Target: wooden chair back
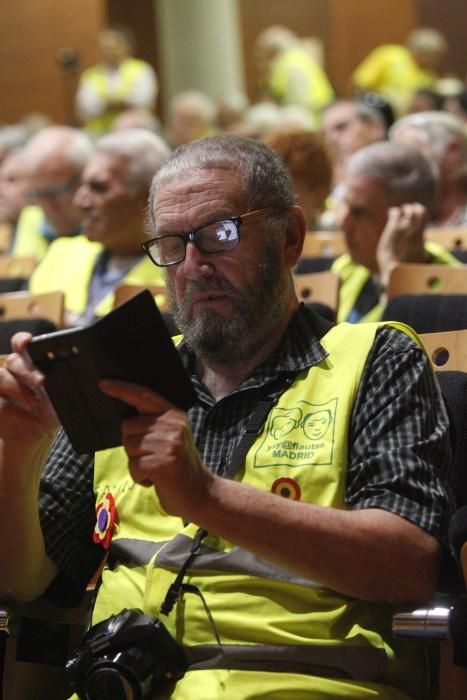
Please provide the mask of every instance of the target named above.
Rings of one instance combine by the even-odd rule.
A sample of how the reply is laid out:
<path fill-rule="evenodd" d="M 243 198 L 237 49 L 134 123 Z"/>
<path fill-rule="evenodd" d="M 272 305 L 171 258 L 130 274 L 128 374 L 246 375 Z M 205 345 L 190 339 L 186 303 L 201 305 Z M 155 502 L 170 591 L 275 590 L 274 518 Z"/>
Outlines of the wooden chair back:
<path fill-rule="evenodd" d="M 9 320 L 39 318 L 48 319 L 58 328 L 63 327 L 64 305 L 64 294 L 60 291 L 41 294 L 33 294 L 27 292 L 15 292 L 0 294 L 0 320 Z"/>
<path fill-rule="evenodd" d="M 8 255 L 0 255 L 0 278 L 17 277 L 28 279 L 31 275 L 37 264 L 37 258 L 27 256 L 23 257 L 20 257 Z"/>
<path fill-rule="evenodd" d="M 347 250 L 344 236 L 342 232 L 326 232 L 318 231 L 316 232 L 307 232 L 305 239 L 301 257 L 329 257 L 334 258 L 348 251 Z"/>
<path fill-rule="evenodd" d="M 438 243 L 442 245 L 449 250 L 453 251 L 458 250 L 467 250 L 467 227 L 443 227 L 439 228 L 433 228 L 425 230 L 425 239 Z"/>
<path fill-rule="evenodd" d="M 12 239 L 13 233 L 13 225 L 8 222 L 0 222 L 0 254 L 2 254 L 9 250 Z"/>
<path fill-rule="evenodd" d="M 318 302 L 324 304 L 333 310 L 337 311 L 339 296 L 339 292 L 340 280 L 337 274 L 330 271 L 299 274 L 294 275 L 295 290 L 300 301 L 307 303 L 312 302 Z"/>
<path fill-rule="evenodd" d="M 390 275 L 387 291 L 387 299 L 397 296 L 412 294 L 467 294 L 467 265 L 462 265 L 458 267 L 447 265 L 404 263 L 395 266 Z"/>
<path fill-rule="evenodd" d="M 467 373 L 467 329 L 461 330 L 432 333 L 420 334 L 421 339 L 436 371 L 459 370 Z"/>
<path fill-rule="evenodd" d="M 154 297 L 157 305 L 160 311 L 163 312 L 169 311 L 169 305 L 165 286 L 161 285 L 135 285 L 122 283 L 115 288 L 114 297 L 114 309 L 143 290 L 148 289 Z"/>

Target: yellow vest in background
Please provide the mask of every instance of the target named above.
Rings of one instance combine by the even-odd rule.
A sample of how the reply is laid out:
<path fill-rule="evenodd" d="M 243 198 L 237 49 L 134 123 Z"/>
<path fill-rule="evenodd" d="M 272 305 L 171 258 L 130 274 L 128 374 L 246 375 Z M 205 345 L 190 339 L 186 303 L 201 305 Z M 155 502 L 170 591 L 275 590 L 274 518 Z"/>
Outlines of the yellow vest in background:
<path fill-rule="evenodd" d="M 50 242 L 42 232 L 41 228 L 45 217 L 42 208 L 36 205 L 28 205 L 22 209 L 17 225 L 16 234 L 13 248 L 11 254 L 20 257 L 35 257 L 38 261 L 42 259 L 49 248 Z"/>
<path fill-rule="evenodd" d="M 357 87 L 363 90 L 374 91 L 384 96 L 393 107 L 397 115 L 402 116 L 407 108 L 415 91 L 420 88 L 432 86 L 437 80 L 436 74 L 420 67 L 413 58 L 410 52 L 405 46 L 394 44 L 378 46 L 361 62 L 352 75 L 352 80 Z"/>
<path fill-rule="evenodd" d="M 127 58 L 118 66 L 119 84 L 117 90 L 112 89 L 112 97 L 124 101 L 128 96 L 136 78 L 143 68 L 147 65 L 144 61 L 134 58 Z M 106 69 L 100 65 L 96 65 L 84 71 L 80 81 L 88 84 L 98 96 L 104 99 L 108 98 L 109 92 Z M 101 116 L 88 119 L 84 126 L 87 131 L 96 136 L 102 135 L 109 131 L 113 121 L 121 111 L 116 109 Z"/>
<path fill-rule="evenodd" d="M 104 250 L 100 243 L 89 241 L 85 235 L 80 235 L 73 237 L 60 237 L 52 243 L 46 256 L 33 273 L 30 279 L 30 291 L 34 293 L 41 293 L 60 290 L 65 294 L 65 310 L 80 314 L 84 314 L 88 303 L 89 289 L 95 264 L 99 255 Z M 149 258 L 145 257 L 122 278 L 122 283 L 144 285 L 153 285 L 164 284 L 162 274 Z M 104 315 L 113 308 L 114 294 L 110 293 L 97 306 L 95 310 L 96 315 Z"/>
<path fill-rule="evenodd" d="M 317 61 L 305 50 L 301 48 L 294 48 L 281 53 L 273 61 L 268 82 L 269 89 L 279 102 L 286 105 L 293 104 L 301 105 L 307 108 L 314 117 L 318 126 L 320 118 L 321 110 L 334 98 L 334 92 L 323 70 Z"/>
<path fill-rule="evenodd" d="M 176 700 L 203 700 L 269 698 L 309 700 L 377 697 L 381 700 L 408 700 L 407 692 L 422 700 L 422 690 L 417 695 L 425 665 L 417 643 L 394 640 L 389 629 L 393 608 L 350 598 L 282 568 L 214 535 L 207 535 L 184 580 L 203 594 L 185 593 L 164 622 L 178 641 L 189 648 L 205 645 L 218 652 L 213 624 L 219 635 L 225 652 L 258 644 L 266 658 L 268 645 L 282 649 L 284 664 L 313 644 L 331 656 L 364 652 L 366 672 L 382 661 L 384 669 L 372 680 L 340 681 L 292 672 L 236 671 L 209 668 L 189 671 L 170 697 Z M 363 369 L 379 324 L 339 325 L 332 328 L 320 341 L 329 354 L 317 365 L 299 374 L 270 411 L 262 431 L 247 454 L 244 469 L 234 478 L 256 488 L 327 507 L 344 508 L 347 472 L 349 424 Z M 188 552 L 197 528 L 163 512 L 154 488 L 143 488 L 131 480 L 123 447 L 95 454 L 95 501 L 99 505 L 110 491 L 115 501 L 117 516 L 110 552 L 115 564 L 105 568 L 94 611 L 93 624 L 127 607 L 137 607 L 156 617 L 166 593 Z M 399 655 L 402 648 L 406 664 L 403 669 Z M 212 615 L 212 624 L 206 612 L 205 604 Z"/>
<path fill-rule="evenodd" d="M 337 316 L 337 322 L 346 321 L 355 305 L 361 292 L 371 275 L 370 270 L 364 266 L 354 262 L 349 254 L 343 254 L 334 261 L 331 268 L 340 278 L 339 302 Z M 432 256 L 433 263 L 451 265 L 457 267 L 461 265 L 460 261 L 456 258 L 445 248 L 436 242 L 426 241 L 424 247 Z M 360 322 L 380 321 L 383 311 L 382 304 L 378 304 L 362 318 Z"/>

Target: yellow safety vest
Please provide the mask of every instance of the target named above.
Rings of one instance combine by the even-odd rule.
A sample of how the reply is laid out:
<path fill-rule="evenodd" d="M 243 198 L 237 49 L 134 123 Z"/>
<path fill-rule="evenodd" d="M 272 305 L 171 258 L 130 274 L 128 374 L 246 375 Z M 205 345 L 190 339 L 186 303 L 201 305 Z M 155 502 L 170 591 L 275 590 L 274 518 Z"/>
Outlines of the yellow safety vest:
<path fill-rule="evenodd" d="M 194 652 L 201 647 L 219 653 L 215 635 L 204 605 L 208 606 L 225 655 L 254 653 L 249 670 L 235 671 L 222 668 L 189 671 L 170 697 L 176 700 L 217 700 L 222 697 L 243 700 L 268 697 L 310 699 L 377 697 L 381 700 L 407 700 L 406 691 L 421 699 L 416 690 L 425 667 L 417 645 L 392 639 L 389 629 L 393 608 L 350 598 L 282 568 L 216 536 L 207 535 L 184 580 L 200 591 L 203 598 L 187 592 L 164 622 L 178 641 Z M 320 341 L 329 354 L 317 365 L 300 373 L 269 412 L 263 429 L 249 450 L 243 470 L 234 478 L 256 488 L 332 508 L 345 508 L 349 429 L 352 410 L 366 360 L 379 324 L 339 325 L 332 328 Z M 127 607 L 137 607 L 156 617 L 169 586 L 188 553 L 197 528 L 163 512 L 154 489 L 138 486 L 129 476 L 124 448 L 118 448 L 95 454 L 95 492 L 97 505 L 111 492 L 116 505 L 116 518 L 110 551 L 113 568 L 105 567 L 94 610 L 93 624 Z M 364 657 L 362 676 L 353 681 L 334 679 L 331 669 L 327 678 L 291 671 L 287 663 L 315 653 L 340 668 L 347 656 L 353 664 L 356 655 Z M 254 667 L 273 653 L 278 673 Z M 412 330 L 392 323 L 413 337 Z M 401 648 L 404 652 L 405 665 L 401 665 Z"/>
<path fill-rule="evenodd" d="M 434 72 L 421 68 L 416 62 L 409 51 L 404 45 L 388 44 L 376 48 L 359 64 L 352 75 L 353 82 L 359 89 L 374 91 L 383 95 L 389 102 L 400 117 L 406 110 L 415 91 L 419 88 L 432 86 L 436 82 L 437 76 Z"/>
<path fill-rule="evenodd" d="M 340 278 L 339 300 L 337 316 L 338 323 L 347 320 L 371 274 L 370 270 L 364 266 L 354 262 L 349 254 L 343 254 L 334 261 L 331 268 Z M 441 245 L 431 241 L 426 241 L 424 247 L 431 254 L 434 263 L 456 266 L 461 266 L 460 261 Z M 382 304 L 376 304 L 359 322 L 371 322 L 380 320 L 383 312 Z"/>
<path fill-rule="evenodd" d="M 300 48 L 294 48 L 281 53 L 272 62 L 270 75 L 268 80 L 269 88 L 278 101 L 284 104 L 297 104 L 308 108 L 318 125 L 322 109 L 334 98 L 334 92 L 321 66 L 304 50 Z"/>
<path fill-rule="evenodd" d="M 65 293 L 65 309 L 81 315 L 86 309 L 88 301 L 89 287 L 97 258 L 104 248 L 100 243 L 90 241 L 83 235 L 73 237 L 61 237 L 52 243 L 46 256 L 30 277 L 30 292 L 39 293 L 60 290 Z M 160 270 L 145 256 L 125 276 L 121 281 L 128 284 L 143 285 L 154 285 L 165 284 Z M 114 294 L 110 293 L 96 306 L 95 313 L 99 316 L 104 315 L 113 308 Z"/>
<path fill-rule="evenodd" d="M 41 227 L 45 217 L 42 208 L 36 205 L 29 205 L 22 209 L 17 225 L 14 245 L 11 254 L 20 257 L 34 257 L 39 261 L 44 257 L 49 247 L 50 241 L 42 234 Z"/>
<path fill-rule="evenodd" d="M 112 90 L 112 96 L 116 99 L 125 100 L 130 92 L 136 77 L 147 65 L 143 60 L 132 58 L 128 58 L 119 65 L 118 72 L 120 81 L 117 90 Z M 88 84 L 102 99 L 106 99 L 109 94 L 106 71 L 104 67 L 97 65 L 84 71 L 81 81 Z M 85 126 L 86 130 L 96 136 L 101 135 L 109 131 L 113 121 L 117 117 L 121 110 L 112 110 L 101 116 L 91 118 L 87 120 Z"/>

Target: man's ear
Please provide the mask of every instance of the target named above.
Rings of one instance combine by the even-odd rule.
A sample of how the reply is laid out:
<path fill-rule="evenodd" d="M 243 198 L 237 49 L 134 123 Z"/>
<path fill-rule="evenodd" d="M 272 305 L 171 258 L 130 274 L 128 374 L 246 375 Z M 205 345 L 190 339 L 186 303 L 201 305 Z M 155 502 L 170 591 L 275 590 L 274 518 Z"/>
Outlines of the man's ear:
<path fill-rule="evenodd" d="M 294 268 L 301 254 L 306 233 L 306 221 L 302 210 L 299 206 L 295 205 L 289 209 L 284 241 L 284 259 L 287 267 Z"/>

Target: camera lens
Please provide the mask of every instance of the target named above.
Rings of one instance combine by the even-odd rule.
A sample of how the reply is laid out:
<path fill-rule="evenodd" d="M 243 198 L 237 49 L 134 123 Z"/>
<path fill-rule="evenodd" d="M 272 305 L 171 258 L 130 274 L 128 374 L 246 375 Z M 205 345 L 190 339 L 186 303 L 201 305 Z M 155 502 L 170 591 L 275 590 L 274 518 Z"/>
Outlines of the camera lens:
<path fill-rule="evenodd" d="M 92 672 L 87 681 L 86 696 L 89 700 L 141 700 L 141 695 L 139 689 L 134 688 L 129 682 L 117 669 L 111 668 L 100 668 Z"/>

